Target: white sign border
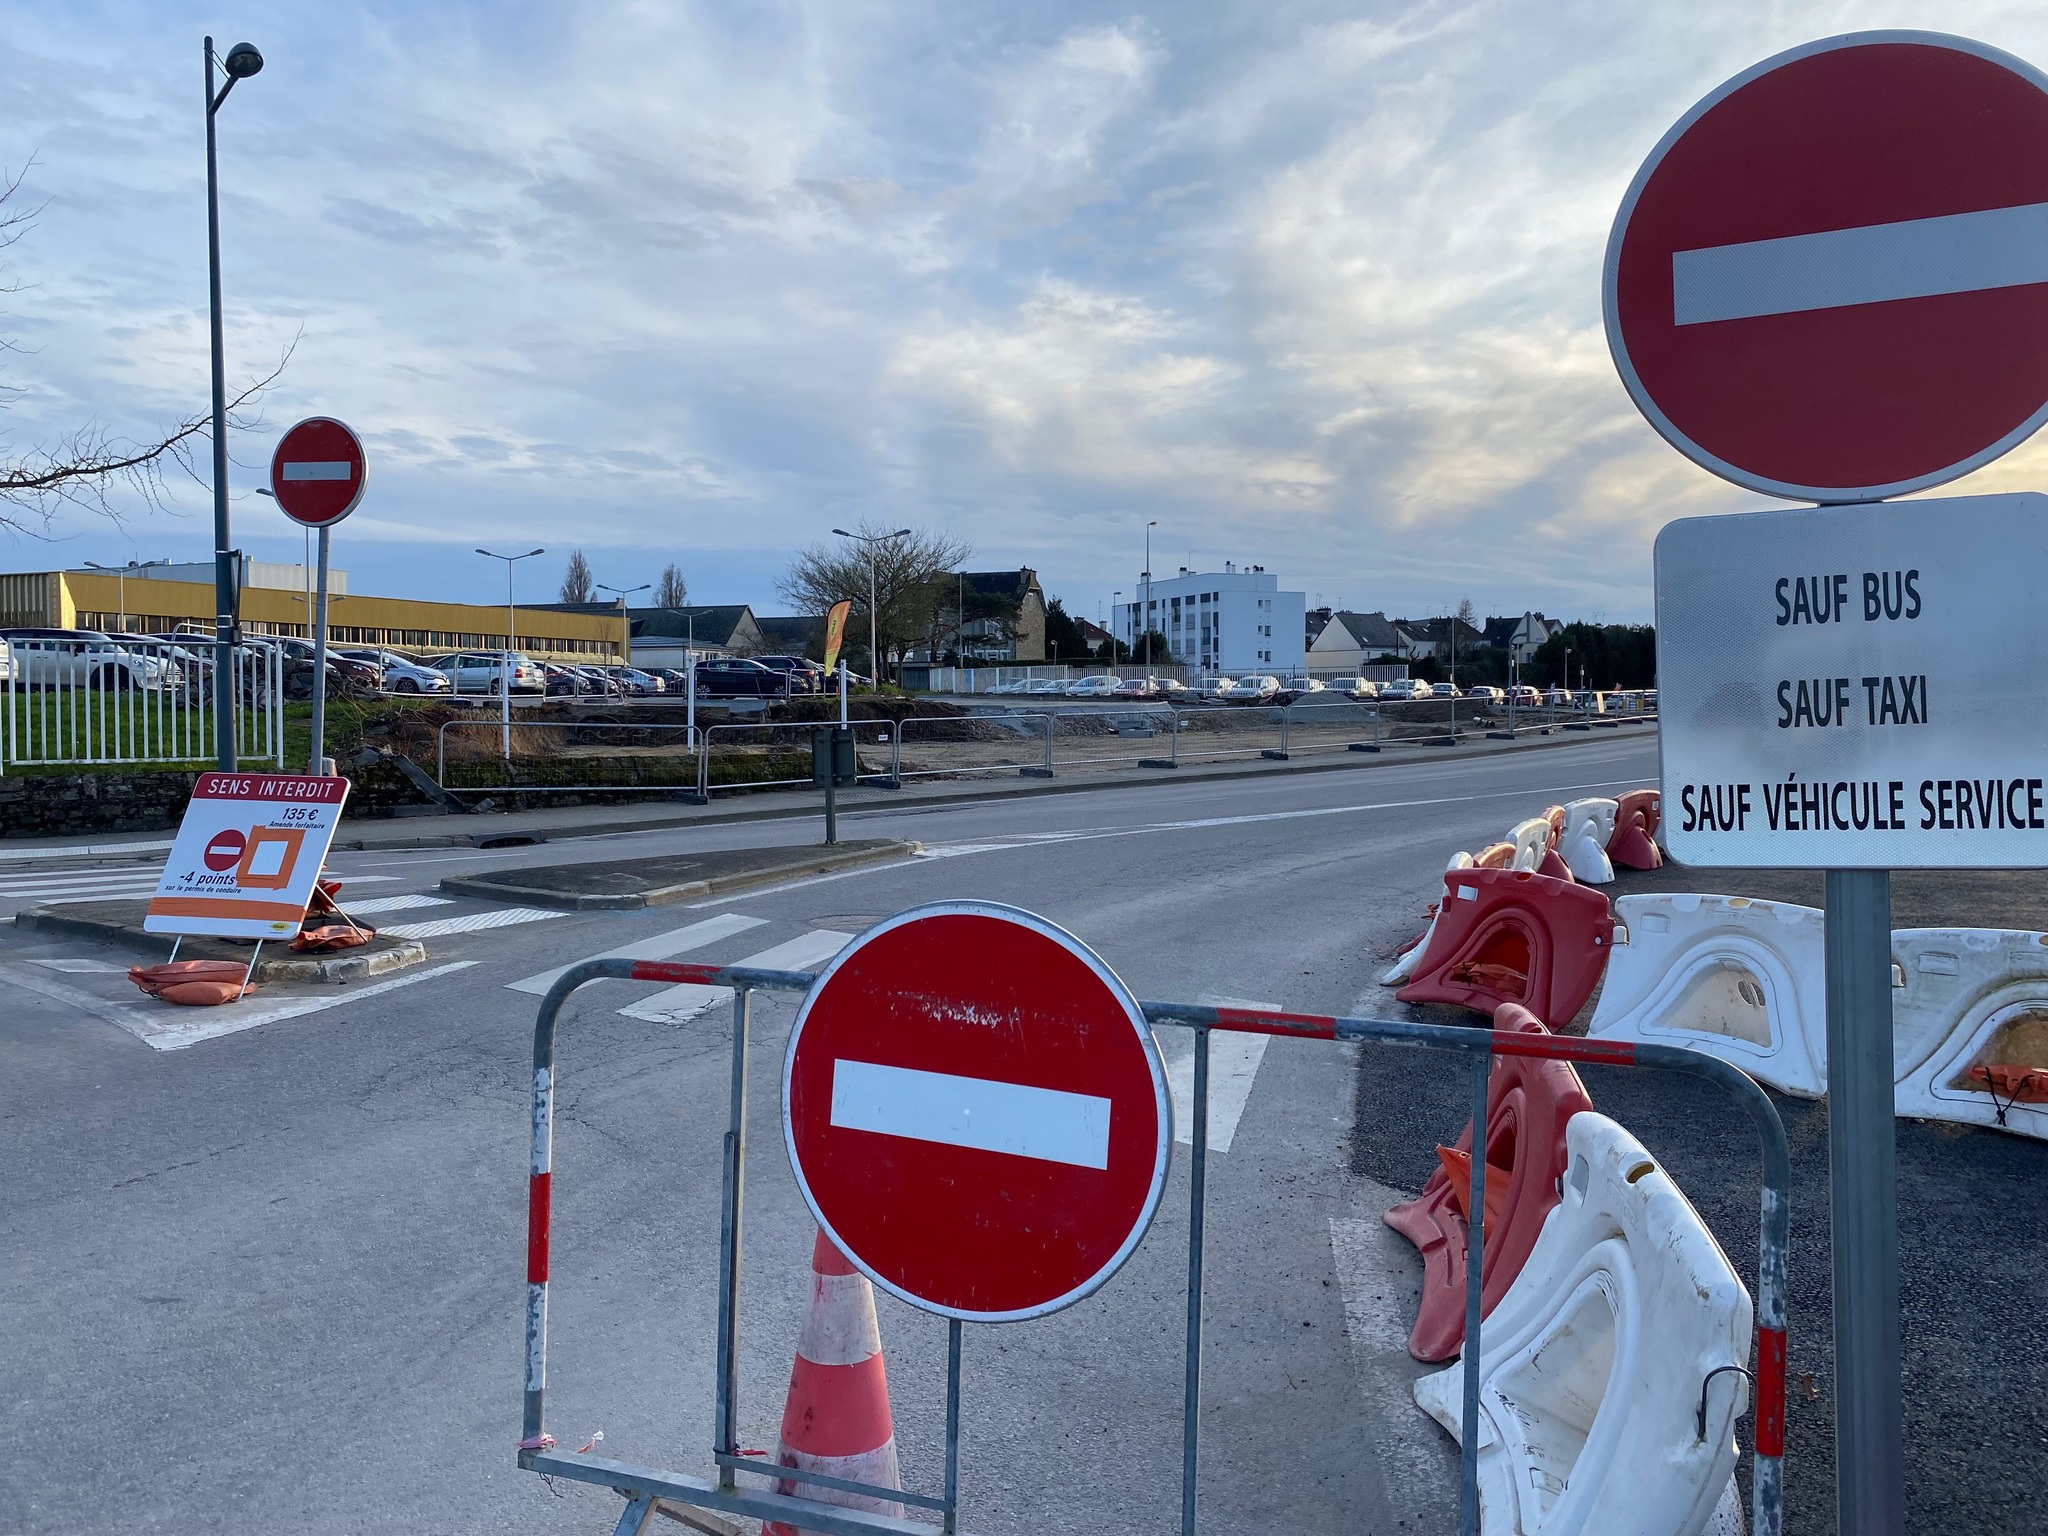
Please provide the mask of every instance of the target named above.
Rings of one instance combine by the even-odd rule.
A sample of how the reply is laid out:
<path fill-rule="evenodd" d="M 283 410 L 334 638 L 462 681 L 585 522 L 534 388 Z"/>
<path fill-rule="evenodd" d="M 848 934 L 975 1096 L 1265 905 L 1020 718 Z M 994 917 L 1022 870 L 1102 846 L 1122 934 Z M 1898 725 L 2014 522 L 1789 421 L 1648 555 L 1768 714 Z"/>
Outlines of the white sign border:
<path fill-rule="evenodd" d="M 2048 75 L 2020 58 L 1992 46 L 1950 34 L 1907 29 L 1885 29 L 1842 34 L 1803 44 L 1772 56 L 1735 75 L 1700 99 L 1663 135 L 1632 179 L 1611 228 L 1602 268 L 1603 323 L 1613 362 L 1634 404 L 1653 428 L 1676 450 L 1700 466 L 1742 487 L 1787 499 L 1833 505 L 1882 500 L 1948 483 L 1993 461 L 2020 445 L 2048 422 L 2048 399 L 2022 424 L 1991 445 L 1945 468 L 1905 480 L 1851 488 L 1802 485 L 1757 475 L 1725 461 L 1688 438 L 1660 409 L 1636 373 L 1622 336 L 1618 312 L 1618 266 L 1622 242 L 1641 193 L 1672 147 L 1708 111 L 1752 81 L 1798 60 L 1847 48 L 1892 44 L 1916 44 L 1970 54 L 2011 70 L 2048 96 Z"/>
<path fill-rule="evenodd" d="M 863 932 L 819 971 L 796 1016 L 785 1049 L 780 1091 L 783 1138 L 791 1170 L 806 1205 L 834 1247 L 870 1281 L 920 1311 L 965 1322 L 994 1323 L 1029 1320 L 1059 1311 L 1090 1296 L 1118 1272 L 1148 1232 L 1164 1194 L 1174 1140 L 1173 1108 L 1163 1059 L 1155 1036 L 1135 995 L 1087 945 L 1056 923 L 1024 909 L 987 901 L 953 900 L 912 907 Z M 1146 1202 L 1126 1239 L 1092 1276 L 1067 1293 L 1032 1307 L 996 1312 L 948 1307 L 914 1294 L 874 1270 L 835 1231 L 812 1192 L 796 1150 L 791 1113 L 791 1083 L 796 1053 L 813 1006 L 834 974 L 866 945 L 902 925 L 949 914 L 980 916 L 1018 924 L 1056 942 L 1085 963 L 1123 1007 L 1144 1052 L 1153 1083 L 1159 1136 Z"/>

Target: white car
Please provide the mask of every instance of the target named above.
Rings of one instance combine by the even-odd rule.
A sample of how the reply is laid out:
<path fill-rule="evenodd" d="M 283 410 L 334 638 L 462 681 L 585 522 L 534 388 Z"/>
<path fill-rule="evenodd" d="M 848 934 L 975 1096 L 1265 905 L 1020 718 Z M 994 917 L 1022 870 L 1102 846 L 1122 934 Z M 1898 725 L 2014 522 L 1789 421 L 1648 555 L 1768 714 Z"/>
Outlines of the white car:
<path fill-rule="evenodd" d="M 1109 674 L 1095 674 L 1075 680 L 1066 690 L 1067 696 L 1077 698 L 1105 698 L 1113 696 L 1122 680 L 1117 676 Z"/>
<path fill-rule="evenodd" d="M 102 632 L 80 630 L 21 628 L 0 631 L 0 653 L 8 658 L 7 682 L 27 690 L 46 688 L 136 689 L 159 690 L 177 687 L 184 678 L 174 654 L 177 648 L 149 639 L 123 641 Z"/>
<path fill-rule="evenodd" d="M 1063 685 L 1060 681 L 1051 679 L 1030 679 L 1024 685 L 1022 691 L 1029 696 L 1040 696 L 1057 695 L 1063 691 Z"/>
<path fill-rule="evenodd" d="M 382 666 L 385 691 L 406 694 L 443 694 L 451 691 L 452 683 L 446 672 L 414 662 L 398 653 L 386 650 L 349 650 L 343 653 Z"/>
<path fill-rule="evenodd" d="M 1429 686 L 1413 678 L 1391 680 L 1378 685 L 1377 697 L 1389 701 L 1410 701 L 1430 697 Z"/>
<path fill-rule="evenodd" d="M 506 652 L 464 652 L 433 659 L 428 665 L 448 676 L 456 694 L 498 695 L 504 691 L 503 673 L 506 667 Z M 524 653 L 511 653 L 511 673 L 510 692 L 515 693 L 543 693 L 545 686 L 545 673 Z"/>
<path fill-rule="evenodd" d="M 1438 700 L 1455 700 L 1463 696 L 1455 684 L 1448 682 L 1439 682 L 1430 686 L 1425 697 Z"/>
<path fill-rule="evenodd" d="M 1333 690 L 1355 700 L 1372 700 L 1380 697 L 1380 685 L 1370 680 L 1361 677 L 1347 680 L 1345 686 Z"/>
<path fill-rule="evenodd" d="M 1506 694 L 1500 687 L 1491 685 L 1476 685 L 1465 691 L 1465 698 L 1487 704 L 1504 705 L 1506 701 Z"/>

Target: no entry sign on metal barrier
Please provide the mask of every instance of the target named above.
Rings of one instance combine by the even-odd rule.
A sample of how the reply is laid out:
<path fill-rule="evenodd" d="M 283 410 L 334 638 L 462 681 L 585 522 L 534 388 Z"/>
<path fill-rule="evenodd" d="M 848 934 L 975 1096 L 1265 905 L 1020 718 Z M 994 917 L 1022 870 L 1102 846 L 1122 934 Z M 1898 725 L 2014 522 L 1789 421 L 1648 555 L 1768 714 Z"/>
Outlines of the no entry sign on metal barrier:
<path fill-rule="evenodd" d="M 1173 1136 L 1162 1058 L 1138 1002 L 1084 945 L 1042 918 L 1003 906 L 962 902 L 918 907 L 870 930 L 836 956 L 807 998 L 789 1039 L 783 1078 L 784 1124 L 792 1165 L 814 1216 L 839 1248 L 875 1282 L 922 1309 L 966 1321 L 1003 1321 L 1039 1316 L 1078 1301 L 1105 1282 L 1136 1247 L 1160 1201 Z"/>

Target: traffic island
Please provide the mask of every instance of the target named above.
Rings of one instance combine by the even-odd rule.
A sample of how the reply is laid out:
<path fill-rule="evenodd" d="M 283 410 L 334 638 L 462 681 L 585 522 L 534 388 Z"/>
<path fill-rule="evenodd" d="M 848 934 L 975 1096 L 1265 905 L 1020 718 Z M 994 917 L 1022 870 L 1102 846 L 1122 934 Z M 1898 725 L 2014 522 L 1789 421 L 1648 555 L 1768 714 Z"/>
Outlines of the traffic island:
<path fill-rule="evenodd" d="M 443 893 L 572 911 L 637 909 L 911 856 L 921 849 L 916 842 L 878 839 L 845 841 L 831 846 L 789 847 L 725 850 L 618 861 L 544 866 L 444 878 L 439 884 Z"/>
<path fill-rule="evenodd" d="M 287 941 L 265 942 L 251 978 L 255 982 L 308 984 L 350 982 L 421 964 L 428 956 L 420 941 L 379 936 L 366 944 L 345 950 L 313 953 L 292 951 Z M 174 938 L 143 930 L 148 902 L 139 900 L 73 903 L 25 909 L 13 919 L 18 929 L 75 937 L 118 946 L 158 960 L 166 959 Z M 247 964 L 256 943 L 186 935 L 177 947 L 179 960 L 228 960 Z"/>

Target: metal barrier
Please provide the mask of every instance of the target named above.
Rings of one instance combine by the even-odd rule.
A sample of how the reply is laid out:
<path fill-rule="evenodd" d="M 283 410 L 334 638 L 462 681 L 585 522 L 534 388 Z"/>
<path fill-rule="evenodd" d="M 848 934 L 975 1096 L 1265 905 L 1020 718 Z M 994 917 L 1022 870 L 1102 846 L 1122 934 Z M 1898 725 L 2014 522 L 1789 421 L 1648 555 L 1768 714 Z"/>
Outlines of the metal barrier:
<path fill-rule="evenodd" d="M 1006 712 L 1002 714 L 935 719 L 914 717 L 902 721 L 891 739 L 891 764 L 887 782 L 896 787 L 911 778 L 987 772 L 1010 772 L 1032 777 L 1053 777 L 1055 718 L 1051 713 Z M 906 740 L 916 749 L 919 736 L 927 752 L 949 751 L 948 761 L 930 766 L 905 765 L 903 753 Z"/>
<path fill-rule="evenodd" d="M 811 973 L 598 958 L 573 966 L 554 983 L 541 1003 L 534 1032 L 523 1420 L 516 1464 L 539 1474 L 612 1488 L 628 1501 L 617 1533 L 637 1533 L 659 1501 L 770 1520 L 836 1536 L 914 1536 L 933 1527 L 738 1484 L 739 1474 L 862 1492 L 939 1512 L 947 1536 L 957 1532 L 961 1322 L 949 1322 L 944 1497 L 877 1488 L 744 1456 L 738 1441 L 738 1326 L 751 995 L 756 989 L 806 993 L 816 980 Z M 732 988 L 734 998 L 729 1124 L 724 1140 L 713 1447 L 716 1480 L 581 1454 L 555 1454 L 544 1420 L 556 1023 L 563 1004 L 581 985 L 605 978 Z M 1753 1445 L 1753 1536 L 1782 1536 L 1783 1451 L 1790 1168 L 1784 1128 L 1768 1095 L 1740 1070 L 1716 1058 L 1676 1047 L 1407 1022 L 1148 1001 L 1140 1003 L 1148 1022 L 1194 1029 L 1187 1322 L 1180 1511 L 1182 1536 L 1195 1536 L 1199 1455 L 1210 1034 L 1217 1030 L 1306 1039 L 1370 1041 L 1462 1053 L 1472 1061 L 1472 1124 L 1483 1139 L 1492 1059 L 1496 1054 L 1674 1071 L 1715 1081 L 1745 1107 L 1758 1133 L 1762 1155 Z M 1486 1158 L 1474 1157 L 1469 1187 L 1460 1536 L 1478 1536 L 1477 1454 Z"/>
<path fill-rule="evenodd" d="M 214 645 L 198 636 L 189 645 L 141 638 L 78 638 L 48 635 L 8 637 L 4 649 L 5 723 L 0 735 L 0 765 L 34 766 L 199 763 L 217 760 L 213 690 L 216 657 Z M 239 760 L 283 764 L 284 657 L 270 646 L 237 646 L 232 653 L 235 749 Z"/>

